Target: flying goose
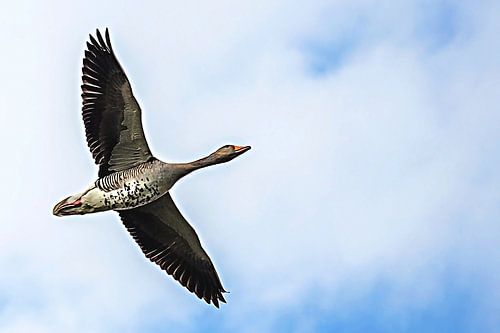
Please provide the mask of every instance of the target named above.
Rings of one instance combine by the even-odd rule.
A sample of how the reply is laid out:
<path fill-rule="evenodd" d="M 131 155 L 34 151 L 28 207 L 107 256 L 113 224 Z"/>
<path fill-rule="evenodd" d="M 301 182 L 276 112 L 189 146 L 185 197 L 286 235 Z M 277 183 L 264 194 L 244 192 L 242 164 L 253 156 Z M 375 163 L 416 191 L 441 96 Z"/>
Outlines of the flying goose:
<path fill-rule="evenodd" d="M 203 248 L 195 231 L 181 214 L 168 192 L 179 179 L 195 170 L 216 164 L 227 162 L 249 150 L 250 146 L 225 145 L 206 157 L 189 163 L 169 163 L 163 162 L 153 156 L 147 144 L 141 122 L 141 110 L 132 92 L 131 86 L 112 49 L 108 29 L 105 30 L 105 41 L 99 30 L 95 30 L 97 39 L 91 35 L 83 61 L 82 90 L 83 105 L 82 112 L 87 142 L 95 162 L 99 166 L 98 179 L 83 192 L 63 199 L 52 209 L 55 216 L 80 215 L 110 210 L 117 211 L 124 225 L 146 256 L 198 297 L 218 307 L 220 302 L 225 302 L 223 295 L 225 291 L 212 262 Z"/>

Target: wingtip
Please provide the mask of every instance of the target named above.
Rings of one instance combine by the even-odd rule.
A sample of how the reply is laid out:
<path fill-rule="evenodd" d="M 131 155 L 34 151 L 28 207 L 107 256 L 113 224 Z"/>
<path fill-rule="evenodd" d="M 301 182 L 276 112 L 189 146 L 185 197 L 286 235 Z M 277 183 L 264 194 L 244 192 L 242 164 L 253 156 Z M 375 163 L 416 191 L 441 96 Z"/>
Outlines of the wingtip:
<path fill-rule="evenodd" d="M 101 48 L 106 49 L 106 45 L 102 36 L 101 32 L 97 29 L 96 32 L 99 43 Z"/>
<path fill-rule="evenodd" d="M 106 27 L 105 34 L 105 38 L 107 45 L 108 46 L 110 50 L 112 50 L 112 46 L 111 44 L 109 31 L 108 27 Z"/>
<path fill-rule="evenodd" d="M 89 43 L 98 49 L 99 49 L 99 45 L 97 41 L 92 34 L 89 34 L 89 38 L 90 42 L 86 42 Z M 97 32 L 98 32 L 97 28 L 96 31 Z M 88 47 L 90 47 L 89 44 Z"/>
<path fill-rule="evenodd" d="M 97 28 L 96 27 L 96 31 L 95 33 L 98 40 L 102 39 L 102 37 L 99 29 Z"/>
<path fill-rule="evenodd" d="M 219 302 L 227 304 L 225 303 L 227 303 L 225 299 L 222 294 L 224 291 L 224 293 L 227 292 L 222 289 L 217 293 L 213 295 L 211 299 L 211 303 L 217 308 L 219 309 L 220 304 L 219 303 Z M 207 303 L 209 303 L 208 301 Z"/>
<path fill-rule="evenodd" d="M 213 300 L 212 298 L 212 302 L 214 306 L 218 309 L 219 309 L 219 303 L 217 299 L 218 298 L 214 298 Z"/>

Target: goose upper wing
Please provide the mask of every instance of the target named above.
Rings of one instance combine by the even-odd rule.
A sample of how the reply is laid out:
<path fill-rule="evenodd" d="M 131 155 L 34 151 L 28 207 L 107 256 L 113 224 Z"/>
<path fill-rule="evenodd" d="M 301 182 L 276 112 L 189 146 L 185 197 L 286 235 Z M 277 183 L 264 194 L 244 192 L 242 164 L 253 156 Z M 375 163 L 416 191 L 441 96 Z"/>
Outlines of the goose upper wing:
<path fill-rule="evenodd" d="M 145 138 L 141 121 L 141 110 L 134 96 L 129 82 L 112 49 L 108 29 L 106 29 L 104 40 L 99 30 L 96 31 L 97 41 L 91 34 L 83 60 L 82 91 L 83 105 L 82 112 L 85 128 L 87 142 L 95 161 L 99 166 L 99 177 L 118 171 L 128 169 L 152 159 L 152 155 Z"/>
<path fill-rule="evenodd" d="M 134 209 L 118 211 L 125 226 L 134 239 L 139 245 L 146 257 L 157 264 L 170 275 L 190 291 L 210 304 L 211 302 L 219 308 L 219 301 L 226 302 L 222 294 L 225 292 L 212 262 L 203 248 L 195 231 L 184 218 L 178 210 L 169 193 L 151 203 Z"/>

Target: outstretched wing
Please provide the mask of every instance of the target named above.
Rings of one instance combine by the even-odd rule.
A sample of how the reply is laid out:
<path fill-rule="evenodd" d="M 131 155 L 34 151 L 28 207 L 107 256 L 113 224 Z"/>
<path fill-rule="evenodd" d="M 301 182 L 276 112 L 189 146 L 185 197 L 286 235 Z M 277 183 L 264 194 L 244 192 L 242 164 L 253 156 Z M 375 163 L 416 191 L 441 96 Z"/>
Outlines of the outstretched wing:
<path fill-rule="evenodd" d="M 172 276 L 191 292 L 195 293 L 199 298 L 203 298 L 208 304 L 212 303 L 219 308 L 219 301 L 226 303 L 222 293 L 225 292 L 212 262 L 202 247 L 195 231 L 184 218 L 178 210 L 169 193 L 151 203 L 134 209 L 118 211 L 125 226 L 134 239 L 139 245 L 146 257 L 157 264 L 170 275 Z"/>
<path fill-rule="evenodd" d="M 97 41 L 91 34 L 83 60 L 82 91 L 83 105 L 82 112 L 85 128 L 87 142 L 95 161 L 99 166 L 99 178 L 115 172 L 128 169 L 152 159 L 152 155 L 147 144 L 144 134 L 141 121 L 141 110 L 134 96 L 129 82 L 112 49 L 108 29 L 106 29 L 104 40 L 100 32 L 96 30 Z"/>

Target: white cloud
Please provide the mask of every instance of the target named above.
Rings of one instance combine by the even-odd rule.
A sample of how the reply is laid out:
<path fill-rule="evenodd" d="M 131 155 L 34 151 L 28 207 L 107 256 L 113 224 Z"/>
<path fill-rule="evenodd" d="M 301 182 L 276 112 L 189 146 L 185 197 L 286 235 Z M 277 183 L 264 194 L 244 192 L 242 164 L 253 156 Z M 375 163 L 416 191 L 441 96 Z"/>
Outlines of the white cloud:
<path fill-rule="evenodd" d="M 498 5 L 479 5 L 471 16 L 458 9 L 457 35 L 441 48 L 430 52 L 414 32 L 424 10 L 418 1 L 376 5 L 370 1 L 309 3 L 303 9 L 284 1 L 201 5 L 197 3 L 150 5 L 142 9 L 130 4 L 76 5 L 56 3 L 27 12 L 18 5 L 2 16 L 13 32 L 0 35 L 2 45 L 11 45 L 0 68 L 5 79 L 1 84 L 2 132 L 5 156 L 10 156 L 2 197 L 5 220 L 0 238 L 0 264 L 5 274 L 0 275 L 0 332 L 83 332 L 132 331 L 146 319 L 164 318 L 173 325 L 195 329 L 192 319 L 207 311 L 205 306 L 147 262 L 112 213 L 63 219 L 50 217 L 51 206 L 61 197 L 81 189 L 95 177 L 79 120 L 79 67 L 84 38 L 96 26 L 110 26 L 114 46 L 140 100 L 151 145 L 160 158 L 187 161 L 227 143 L 252 144 L 253 150 L 229 164 L 204 170 L 181 181 L 174 191 L 174 197 L 199 234 L 231 293 L 223 310 L 232 320 L 224 324 L 232 329 L 257 308 L 275 311 L 298 308 L 313 293 L 322 309 L 338 309 L 367 295 L 381 280 L 392 286 L 387 311 L 426 306 L 440 295 L 450 267 L 464 286 L 498 287 L 498 263 L 490 256 L 498 241 L 498 173 L 493 166 L 498 156 L 498 94 L 499 60 L 493 56 L 498 49 Z M 307 41 L 327 43 L 352 27 L 354 21 L 362 26 L 357 47 L 339 68 L 318 77 L 309 72 Z M 262 320 L 262 331 L 271 328 L 277 318 L 269 314 Z M 489 312 L 500 295 L 491 293 L 483 306 Z M 303 331 L 312 325 L 305 317 Z"/>

